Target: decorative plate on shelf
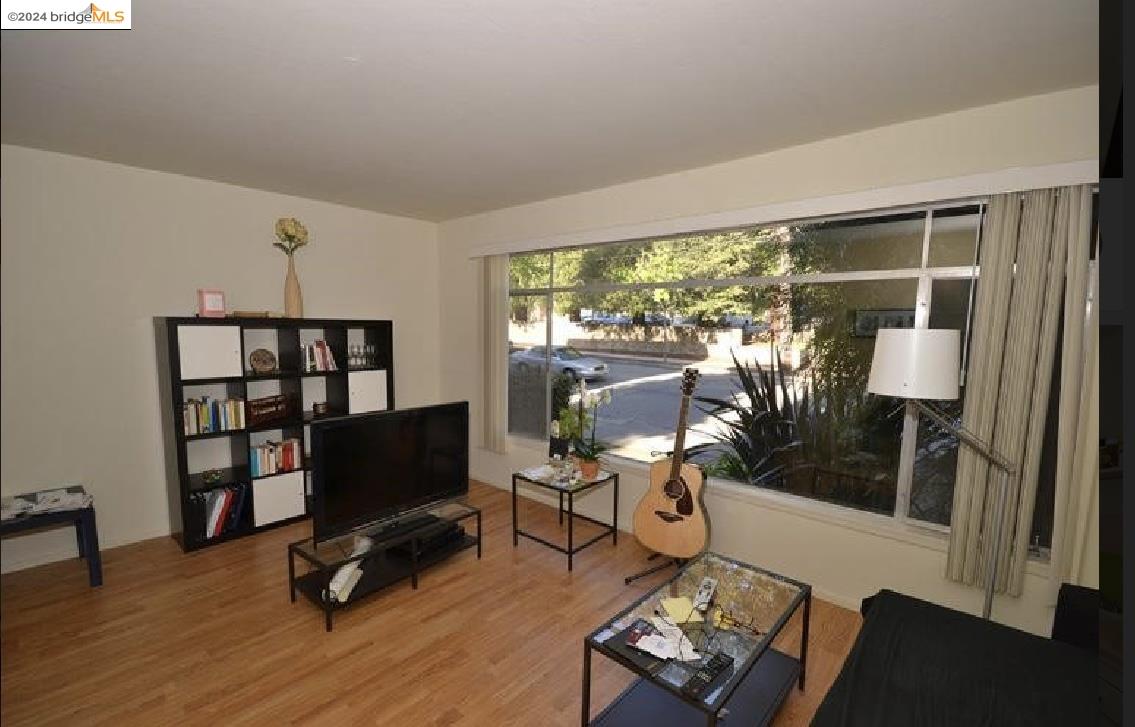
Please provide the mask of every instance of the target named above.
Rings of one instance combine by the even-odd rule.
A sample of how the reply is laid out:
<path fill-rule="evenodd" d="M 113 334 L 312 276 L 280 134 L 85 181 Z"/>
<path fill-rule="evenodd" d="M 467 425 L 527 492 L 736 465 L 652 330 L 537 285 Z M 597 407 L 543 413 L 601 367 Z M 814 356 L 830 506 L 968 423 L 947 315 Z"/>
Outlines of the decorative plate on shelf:
<path fill-rule="evenodd" d="M 275 355 L 267 349 L 260 348 L 252 351 L 249 359 L 251 368 L 254 373 L 270 373 L 276 371 L 277 365 L 277 360 Z"/>

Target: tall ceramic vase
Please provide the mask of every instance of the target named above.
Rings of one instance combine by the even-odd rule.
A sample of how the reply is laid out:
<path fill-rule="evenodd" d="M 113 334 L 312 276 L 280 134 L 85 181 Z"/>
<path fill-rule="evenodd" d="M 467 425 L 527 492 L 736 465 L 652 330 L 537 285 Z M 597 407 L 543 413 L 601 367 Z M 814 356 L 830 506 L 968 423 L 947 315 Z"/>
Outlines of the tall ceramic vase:
<path fill-rule="evenodd" d="M 284 302 L 285 316 L 291 318 L 303 318 L 303 304 L 302 293 L 294 265 L 294 260 L 292 255 L 288 255 L 288 265 L 284 288 Z"/>

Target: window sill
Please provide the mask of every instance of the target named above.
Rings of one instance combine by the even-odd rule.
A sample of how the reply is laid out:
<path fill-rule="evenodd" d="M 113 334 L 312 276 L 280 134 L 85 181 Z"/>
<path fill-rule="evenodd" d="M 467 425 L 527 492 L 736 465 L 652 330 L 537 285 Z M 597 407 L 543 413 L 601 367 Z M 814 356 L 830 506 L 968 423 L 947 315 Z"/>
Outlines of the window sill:
<path fill-rule="evenodd" d="M 734 501 L 776 510 L 792 515 L 851 529 L 873 536 L 886 538 L 943 553 L 947 552 L 949 531 L 948 527 L 932 524 L 923 525 L 911 520 L 903 522 L 891 516 L 862 511 L 786 493 L 749 486 L 718 478 L 708 478 L 706 493 Z M 650 464 L 614 455 L 605 456 L 620 472 L 648 477 Z M 508 446 L 547 454 L 546 442 L 540 439 L 509 435 Z M 1049 563 L 1046 557 L 1030 556 L 1026 564 L 1026 573 L 1047 578 L 1049 571 Z"/>

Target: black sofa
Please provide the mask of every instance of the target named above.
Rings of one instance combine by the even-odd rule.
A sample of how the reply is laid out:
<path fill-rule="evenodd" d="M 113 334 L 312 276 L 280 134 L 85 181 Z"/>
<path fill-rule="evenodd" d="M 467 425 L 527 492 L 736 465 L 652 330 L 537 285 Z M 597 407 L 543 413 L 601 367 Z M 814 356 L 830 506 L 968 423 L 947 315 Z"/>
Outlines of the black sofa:
<path fill-rule="evenodd" d="M 863 600 L 864 623 L 841 671 L 813 718 L 812 727 L 909 727 L 913 725 L 1026 727 L 1096 724 L 1099 686 L 1095 646 L 1098 638 L 1098 598 L 1092 599 L 1093 591 L 1065 586 L 1061 591 L 1052 640 L 888 590 Z"/>

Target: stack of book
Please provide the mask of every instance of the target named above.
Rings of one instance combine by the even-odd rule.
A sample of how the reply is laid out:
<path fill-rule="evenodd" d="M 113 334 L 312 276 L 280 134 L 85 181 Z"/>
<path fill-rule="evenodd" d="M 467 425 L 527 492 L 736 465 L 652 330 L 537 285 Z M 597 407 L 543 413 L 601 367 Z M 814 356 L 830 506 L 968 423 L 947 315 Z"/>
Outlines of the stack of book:
<path fill-rule="evenodd" d="M 290 438 L 279 442 L 268 442 L 251 448 L 249 459 L 251 473 L 252 477 L 262 477 L 301 469 L 303 465 L 302 444 L 300 438 Z"/>
<path fill-rule="evenodd" d="M 202 535 L 207 539 L 214 538 L 232 531 L 239 530 L 245 521 L 244 516 L 250 498 L 247 484 L 238 484 L 203 492 L 190 493 L 190 499 L 197 511 L 198 517 L 203 529 Z"/>
<path fill-rule="evenodd" d="M 183 405 L 183 426 L 184 434 L 191 435 L 237 430 L 245 428 L 244 399 L 231 399 L 217 400 L 204 396 L 198 399 L 189 399 Z"/>
<path fill-rule="evenodd" d="M 331 372 L 338 371 L 335 360 L 330 348 L 324 340 L 318 338 L 313 343 L 301 346 L 301 367 L 305 373 L 320 372 Z"/>

